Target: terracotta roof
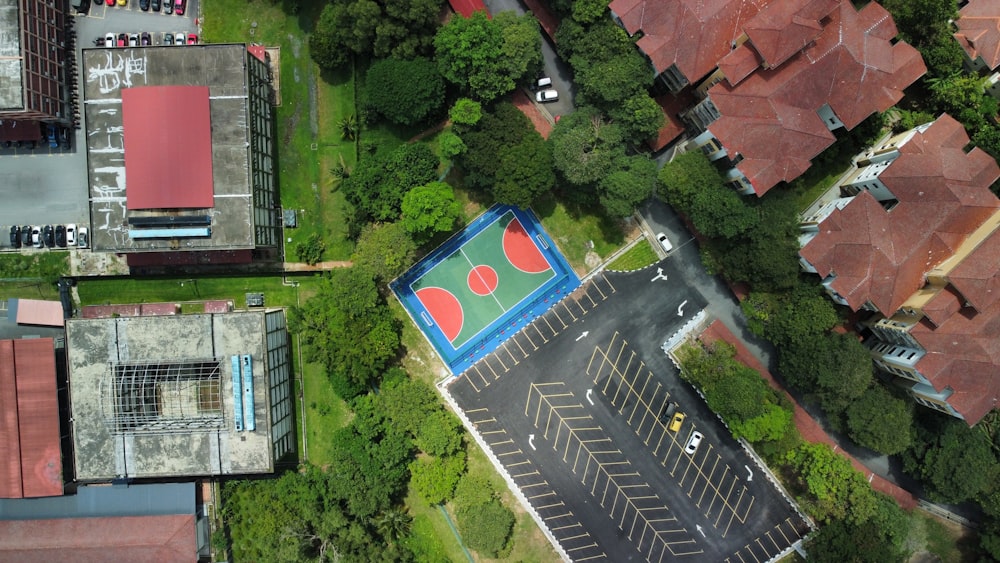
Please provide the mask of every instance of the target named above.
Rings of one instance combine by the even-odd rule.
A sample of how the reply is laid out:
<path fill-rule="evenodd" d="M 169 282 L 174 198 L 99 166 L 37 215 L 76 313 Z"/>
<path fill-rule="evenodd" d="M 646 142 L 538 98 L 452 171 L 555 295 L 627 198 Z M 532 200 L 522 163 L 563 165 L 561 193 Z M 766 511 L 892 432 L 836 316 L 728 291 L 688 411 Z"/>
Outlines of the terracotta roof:
<path fill-rule="evenodd" d="M 786 61 L 819 36 L 823 29 L 821 21 L 837 7 L 839 0 L 773 0 L 770 5 L 750 20 L 744 28 L 754 47 L 768 67 L 774 67 Z"/>
<path fill-rule="evenodd" d="M 780 182 L 794 179 L 808 167 L 811 160 L 835 140 L 816 113 L 827 103 L 848 129 L 852 129 L 873 113 L 886 110 L 902 98 L 903 90 L 925 72 L 926 68 L 918 52 L 905 42 L 891 43 L 897 31 L 888 11 L 871 2 L 857 12 L 849 1 L 843 0 L 831 14 L 823 31 L 809 46 L 776 69 L 760 69 L 734 86 L 724 81 L 713 86 L 707 93 L 722 117 L 707 127 L 732 157 L 739 155 L 744 159 L 736 166 L 750 181 L 759 196 Z"/>
<path fill-rule="evenodd" d="M 56 326 L 60 327 L 64 326 L 64 312 L 60 301 L 53 301 L 29 299 L 18 299 L 17 306 L 17 312 L 15 320 L 16 324 L 23 324 L 47 326 Z"/>
<path fill-rule="evenodd" d="M 995 335 L 1000 334 L 1000 306 L 994 304 L 987 312 L 976 314 L 968 309 L 952 315 L 942 324 L 936 327 L 928 322 L 921 322 L 909 332 L 927 352 L 915 366 L 931 383 L 936 390 L 952 389 L 953 393 L 948 399 L 948 403 L 959 412 L 970 426 L 975 424 L 992 409 L 997 407 L 1000 396 L 1000 339 Z"/>
<path fill-rule="evenodd" d="M 997 268 L 1000 263 L 1000 234 L 995 232 L 974 249 L 964 260 L 949 273 L 948 280 L 967 302 L 978 311 L 986 311 L 995 306 L 1000 298 L 1000 278 L 997 274 Z"/>
<path fill-rule="evenodd" d="M 960 10 L 960 17 L 955 23 L 959 31 L 953 35 L 959 42 L 970 58 L 974 60 L 980 56 L 991 70 L 996 70 L 1000 65 L 1000 7 L 995 0 L 971 0 L 965 7 Z"/>
<path fill-rule="evenodd" d="M 54 344 L 51 338 L 0 340 L 0 498 L 13 498 L 57 496 L 63 494 L 58 400 L 57 395 Z"/>
<path fill-rule="evenodd" d="M 486 11 L 488 16 L 490 15 L 482 0 L 448 0 L 452 10 L 466 18 L 471 17 L 474 12 L 481 10 Z"/>
<path fill-rule="evenodd" d="M 657 151 L 665 147 L 680 136 L 684 131 L 684 125 L 679 116 L 680 112 L 694 104 L 695 100 L 690 88 L 686 88 L 676 95 L 668 94 L 657 96 L 654 100 L 660 107 L 664 116 L 664 124 L 658 132 L 656 137 L 649 140 L 648 144 L 653 151 Z"/>
<path fill-rule="evenodd" d="M 743 24 L 758 13 L 771 0 L 613 0 L 608 7 L 618 17 L 630 35 L 641 31 L 643 35 L 636 44 L 649 57 L 658 74 L 674 65 L 693 84 L 712 71 L 720 60 L 728 53 L 743 33 Z"/>
<path fill-rule="evenodd" d="M 0 561 L 48 562 L 102 563 L 108 561 L 121 561 L 158 563 L 166 561 L 177 562 L 198 560 L 194 514 L 180 515 L 104 517 L 0 521 Z"/>
<path fill-rule="evenodd" d="M 887 211 L 867 191 L 859 195 L 842 209 L 836 210 L 819 224 L 819 233 L 799 253 L 823 276 L 836 274 L 832 286 L 856 311 L 870 300 L 884 315 L 892 315 L 908 297 L 923 285 L 925 273 L 954 253 L 963 240 L 1000 207 L 1000 202 L 989 190 L 990 184 L 1000 176 L 1000 168 L 993 159 L 977 148 L 966 154 L 963 149 L 969 140 L 961 125 L 950 116 L 942 115 L 932 126 L 899 148 L 901 155 L 881 173 L 880 178 L 899 202 L 891 211 Z"/>

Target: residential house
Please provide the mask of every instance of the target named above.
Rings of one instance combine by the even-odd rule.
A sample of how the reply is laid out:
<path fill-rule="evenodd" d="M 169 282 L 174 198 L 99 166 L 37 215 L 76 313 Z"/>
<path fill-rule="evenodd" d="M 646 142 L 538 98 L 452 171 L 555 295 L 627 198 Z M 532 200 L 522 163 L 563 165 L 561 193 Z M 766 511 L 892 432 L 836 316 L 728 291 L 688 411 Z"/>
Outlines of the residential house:
<path fill-rule="evenodd" d="M 631 33 L 643 33 L 636 45 L 650 58 L 660 82 L 682 97 L 689 90 L 698 101 L 680 114 L 692 146 L 697 146 L 724 168 L 727 181 L 741 193 L 762 195 L 782 181 L 792 181 L 810 167 L 810 161 L 835 141 L 834 131 L 841 128 L 853 129 L 873 113 L 886 110 L 902 98 L 903 91 L 927 70 L 918 52 L 909 44 L 895 41 L 897 30 L 887 10 L 872 2 L 857 10 L 848 0 L 780 0 L 762 1 L 718 0 L 714 2 L 616 0 L 609 5 L 614 16 Z M 716 35 L 717 26 L 725 24 L 727 33 Z M 659 143 L 670 137 L 660 135 Z M 668 127 L 677 123 L 668 119 Z"/>
<path fill-rule="evenodd" d="M 890 138 L 859 157 L 857 169 L 840 183 L 842 196 L 803 221 L 800 256 L 803 268 L 820 276 L 831 299 L 856 311 L 867 310 L 877 313 L 867 324 L 872 334 L 866 341 L 878 368 L 905 386 L 917 402 L 974 424 L 997 405 L 1000 394 L 1000 275 L 995 268 L 1000 258 L 1000 201 L 988 189 L 1000 176 L 1000 165 L 980 149 L 965 150 L 970 140 L 960 123 L 946 114 L 934 121 Z"/>
<path fill-rule="evenodd" d="M 959 11 L 959 18 L 955 22 L 958 31 L 953 35 L 962 47 L 965 54 L 967 67 L 974 72 L 993 71 L 1000 67 L 1000 5 L 994 0 L 971 0 Z"/>

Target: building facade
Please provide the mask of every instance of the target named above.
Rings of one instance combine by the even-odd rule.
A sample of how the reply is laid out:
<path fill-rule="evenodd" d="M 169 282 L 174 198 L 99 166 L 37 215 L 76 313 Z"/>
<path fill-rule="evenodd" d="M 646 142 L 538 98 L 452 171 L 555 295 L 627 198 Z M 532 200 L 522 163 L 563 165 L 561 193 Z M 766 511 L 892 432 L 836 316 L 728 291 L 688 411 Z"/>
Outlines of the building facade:
<path fill-rule="evenodd" d="M 60 0 L 0 0 L 0 120 L 34 120 L 69 124 L 73 115 L 69 103 L 70 97 L 67 61 L 72 55 L 72 44 L 67 35 L 68 3 Z"/>

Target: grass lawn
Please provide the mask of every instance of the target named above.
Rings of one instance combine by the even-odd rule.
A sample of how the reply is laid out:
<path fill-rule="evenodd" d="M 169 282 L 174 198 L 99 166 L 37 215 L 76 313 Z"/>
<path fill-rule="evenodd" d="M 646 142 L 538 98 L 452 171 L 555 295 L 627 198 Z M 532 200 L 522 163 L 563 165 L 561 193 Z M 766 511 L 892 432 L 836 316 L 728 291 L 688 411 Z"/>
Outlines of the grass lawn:
<path fill-rule="evenodd" d="M 55 283 L 58 277 L 69 273 L 68 252 L 30 252 L 28 253 L 0 253 L 0 299 L 15 298 L 27 298 L 51 300 L 60 299 Z"/>
<path fill-rule="evenodd" d="M 431 562 L 456 562 L 468 560 L 457 538 L 438 507 L 429 505 L 410 490 L 405 500 L 406 506 L 413 519 L 410 538 L 406 545 L 413 551 L 416 561 Z"/>
<path fill-rule="evenodd" d="M 935 560 L 945 563 L 955 563 L 974 559 L 974 547 L 975 541 L 969 541 L 974 534 L 959 525 L 936 517 L 931 514 L 921 510 L 914 510 L 910 517 L 910 533 L 906 541 L 906 548 L 916 554 L 931 554 Z"/>
<path fill-rule="evenodd" d="M 280 277 L 202 277 L 195 280 L 183 277 L 171 278 L 95 279 L 82 279 L 77 283 L 81 305 L 94 305 L 159 302 L 179 302 L 230 299 L 237 308 L 245 308 L 245 292 L 263 292 L 267 306 L 295 306 L 300 290 L 304 299 L 318 276 L 303 276 L 294 278 L 300 286 L 285 286 Z"/>
<path fill-rule="evenodd" d="M 571 208 L 551 198 L 547 198 L 532 207 L 541 220 L 542 225 L 555 242 L 577 274 L 582 275 L 593 269 L 586 264 L 586 255 L 592 251 L 602 258 L 611 254 L 625 243 L 625 234 L 621 226 L 613 221 L 587 210 Z"/>
<path fill-rule="evenodd" d="M 639 269 L 648 266 L 657 262 L 659 258 L 647 240 L 643 238 L 631 248 L 620 256 L 607 266 L 607 270 L 628 271 Z"/>
<path fill-rule="evenodd" d="M 308 452 L 308 461 L 313 464 L 322 467 L 329 463 L 331 456 L 331 433 L 350 422 L 352 414 L 347 404 L 334 393 L 322 365 L 307 362 L 302 368 L 304 386 L 306 437 Z"/>
<path fill-rule="evenodd" d="M 257 42 L 269 47 L 280 46 L 280 72 L 281 106 L 277 108 L 277 161 L 282 207 L 299 210 L 298 228 L 286 231 L 286 252 L 288 261 L 295 261 L 295 245 L 313 233 L 320 233 L 326 244 L 325 260 L 348 260 L 354 245 L 347 239 L 343 218 L 342 197 L 333 191 L 334 181 L 330 169 L 342 159 L 348 167 L 355 165 L 354 142 L 342 140 L 336 124 L 344 117 L 354 113 L 354 93 L 353 72 L 322 74 L 309 55 L 307 34 L 321 11 L 323 3 L 302 3 L 305 7 L 296 15 L 286 15 L 278 4 L 265 0 L 213 0 L 203 4 L 203 37 L 208 42 Z"/>

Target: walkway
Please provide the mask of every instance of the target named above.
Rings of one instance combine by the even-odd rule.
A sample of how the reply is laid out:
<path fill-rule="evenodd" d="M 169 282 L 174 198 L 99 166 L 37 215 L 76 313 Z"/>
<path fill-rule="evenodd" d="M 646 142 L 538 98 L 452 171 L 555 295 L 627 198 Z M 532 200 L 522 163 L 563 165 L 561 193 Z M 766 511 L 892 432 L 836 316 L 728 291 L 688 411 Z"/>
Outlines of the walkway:
<path fill-rule="evenodd" d="M 311 265 L 304 263 L 283 263 L 283 271 L 288 272 L 325 271 L 342 268 L 347 268 L 352 266 L 352 262 L 348 261 L 327 261 Z"/>
<path fill-rule="evenodd" d="M 909 510 L 917 506 L 917 498 L 912 494 L 869 470 L 859 461 L 845 451 L 840 449 L 835 442 L 780 384 L 776 382 L 773 376 L 725 325 L 716 319 L 700 336 L 701 340 L 711 343 L 721 339 L 735 347 L 737 360 L 757 371 L 766 379 L 773 388 L 787 397 L 794 404 L 794 422 L 803 438 L 811 442 L 820 442 L 828 444 L 841 455 L 847 458 L 855 468 L 867 476 L 872 488 L 893 497 L 902 508 Z"/>

